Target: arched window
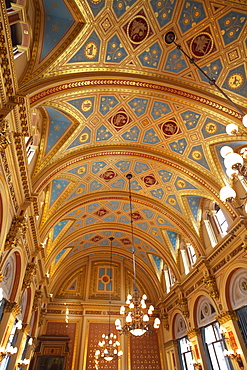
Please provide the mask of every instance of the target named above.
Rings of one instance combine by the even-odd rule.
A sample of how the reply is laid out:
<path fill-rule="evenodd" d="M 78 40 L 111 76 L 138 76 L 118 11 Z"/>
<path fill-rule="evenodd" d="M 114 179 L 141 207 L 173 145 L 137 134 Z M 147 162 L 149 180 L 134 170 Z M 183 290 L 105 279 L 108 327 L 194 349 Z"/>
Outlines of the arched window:
<path fill-rule="evenodd" d="M 223 236 L 227 233 L 228 225 L 226 218 L 223 212 L 219 206 L 219 205 L 215 203 L 215 209 L 216 213 L 215 214 L 217 222 L 216 224 L 217 224 L 220 234 Z"/>

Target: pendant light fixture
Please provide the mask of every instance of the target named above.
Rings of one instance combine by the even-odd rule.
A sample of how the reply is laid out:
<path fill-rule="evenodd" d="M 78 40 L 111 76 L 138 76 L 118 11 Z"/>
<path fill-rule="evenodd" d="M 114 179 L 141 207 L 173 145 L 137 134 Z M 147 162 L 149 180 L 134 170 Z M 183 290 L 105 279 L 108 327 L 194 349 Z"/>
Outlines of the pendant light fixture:
<path fill-rule="evenodd" d="M 115 238 L 111 237 L 109 238 L 111 247 L 110 254 L 110 288 L 109 309 L 108 332 L 108 334 L 102 334 L 102 340 L 97 344 L 100 348 L 95 351 L 95 366 L 96 370 L 99 369 L 99 360 L 101 359 L 110 362 L 110 361 L 119 359 L 122 355 L 123 354 L 122 350 L 119 350 L 120 343 L 117 339 L 117 338 L 116 334 L 111 333 L 110 325 L 111 317 L 111 307 L 112 291 L 113 287 L 112 282 L 112 243 L 114 239 Z"/>
<path fill-rule="evenodd" d="M 133 220 L 132 208 L 131 187 L 131 182 L 132 174 L 127 174 L 127 178 L 129 181 L 129 194 L 130 214 L 130 218 L 132 242 L 132 262 L 133 266 L 134 286 L 134 291 L 132 295 L 128 294 L 126 302 L 128 306 L 128 312 L 126 312 L 125 306 L 121 306 L 120 313 L 121 315 L 125 315 L 125 323 L 122 327 L 120 319 L 116 319 L 115 323 L 117 331 L 118 329 L 121 334 L 131 334 L 134 336 L 141 336 L 152 331 L 159 328 L 160 322 L 160 318 L 155 318 L 153 326 L 149 323 L 149 317 L 153 314 L 154 307 L 151 305 L 147 311 L 146 306 L 146 302 L 147 297 L 144 293 L 141 297 L 136 285 L 136 271 L 135 250 L 134 243 Z"/>

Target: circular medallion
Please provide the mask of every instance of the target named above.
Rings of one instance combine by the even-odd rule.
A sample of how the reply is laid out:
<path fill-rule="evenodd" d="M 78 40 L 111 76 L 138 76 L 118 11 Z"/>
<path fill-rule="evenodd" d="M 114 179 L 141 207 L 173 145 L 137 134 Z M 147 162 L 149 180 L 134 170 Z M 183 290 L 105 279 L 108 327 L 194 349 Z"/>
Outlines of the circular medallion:
<path fill-rule="evenodd" d="M 110 170 L 106 171 L 106 172 L 102 174 L 103 179 L 107 181 L 112 180 L 110 179 L 114 178 L 115 174 L 114 171 Z"/>
<path fill-rule="evenodd" d="M 205 32 L 203 32 L 193 38 L 190 46 L 192 54 L 196 57 L 199 58 L 201 58 L 208 54 L 212 51 L 213 45 L 213 41 L 212 37 L 209 33 Z"/>
<path fill-rule="evenodd" d="M 155 184 L 156 182 L 156 178 L 155 180 L 154 176 L 150 175 L 146 176 L 143 178 L 143 180 L 146 186 L 151 186 Z"/>
<path fill-rule="evenodd" d="M 127 29 L 127 33 L 131 42 L 135 44 L 139 44 L 145 40 L 148 36 L 149 30 L 149 26 L 145 17 L 139 15 L 132 19 L 128 25 Z"/>
<path fill-rule="evenodd" d="M 128 124 L 129 119 L 126 113 L 122 111 L 120 112 L 119 112 L 115 115 L 112 117 L 112 124 L 116 127 L 123 127 L 127 122 Z"/>
<path fill-rule="evenodd" d="M 178 180 L 177 182 L 177 186 L 180 188 L 185 188 L 186 184 L 184 180 Z"/>
<path fill-rule="evenodd" d="M 200 151 L 196 150 L 192 152 L 192 158 L 198 161 L 202 159 L 202 153 Z"/>
<path fill-rule="evenodd" d="M 93 59 L 94 59 L 98 52 L 98 45 L 97 47 L 96 43 L 92 42 L 89 42 L 85 45 L 84 50 L 84 54 L 86 58 L 90 60 Z"/>
<path fill-rule="evenodd" d="M 83 133 L 80 137 L 79 141 L 82 143 L 84 143 L 88 140 L 89 136 L 88 133 Z"/>
<path fill-rule="evenodd" d="M 109 284 L 110 280 L 109 276 L 105 275 L 103 275 L 101 279 L 103 283 L 107 284 L 108 282 Z"/>
<path fill-rule="evenodd" d="M 92 101 L 90 99 L 86 99 L 82 102 L 81 106 L 81 110 L 84 112 L 87 112 L 91 110 L 92 108 Z"/>
<path fill-rule="evenodd" d="M 159 223 L 161 224 L 165 224 L 165 223 L 164 219 L 159 217 L 158 220 Z"/>
<path fill-rule="evenodd" d="M 176 201 L 174 198 L 169 198 L 168 200 L 169 204 L 172 204 L 170 205 L 175 206 L 177 202 Z"/>
<path fill-rule="evenodd" d="M 80 167 L 77 171 L 77 172 L 80 176 L 81 174 L 85 173 L 86 169 L 83 165 L 82 167 Z"/>
<path fill-rule="evenodd" d="M 178 131 L 178 127 L 176 123 L 177 122 L 172 121 L 168 121 L 163 124 L 162 129 L 164 133 L 166 136 L 170 136 L 175 135 Z"/>
<path fill-rule="evenodd" d="M 213 134 L 216 133 L 217 129 L 217 125 L 213 122 L 208 122 L 205 127 L 205 131 L 209 134 Z"/>
<path fill-rule="evenodd" d="M 82 193 L 84 189 L 83 188 L 79 188 L 76 190 L 76 194 L 81 194 Z"/>
<path fill-rule="evenodd" d="M 243 85 L 244 81 L 244 76 L 242 74 L 238 73 L 236 73 L 232 74 L 228 79 L 227 82 L 228 86 L 232 89 L 237 89 L 241 87 Z"/>

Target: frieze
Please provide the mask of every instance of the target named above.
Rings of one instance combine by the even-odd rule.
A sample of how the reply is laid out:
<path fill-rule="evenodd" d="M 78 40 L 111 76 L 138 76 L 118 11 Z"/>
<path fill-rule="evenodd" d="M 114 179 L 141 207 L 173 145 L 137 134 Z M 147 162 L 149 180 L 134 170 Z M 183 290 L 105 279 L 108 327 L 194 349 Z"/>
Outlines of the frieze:
<path fill-rule="evenodd" d="M 229 253 L 232 258 L 237 255 L 241 250 L 242 252 L 243 247 L 244 246 L 240 245 L 238 247 L 233 250 L 233 251 Z"/>
<path fill-rule="evenodd" d="M 187 290 L 185 294 L 187 296 L 195 290 L 195 287 L 193 286 L 191 286 L 190 289 Z"/>
<path fill-rule="evenodd" d="M 225 259 L 225 257 L 221 262 L 214 267 L 212 269 L 213 273 L 217 272 L 217 271 L 227 263 Z"/>

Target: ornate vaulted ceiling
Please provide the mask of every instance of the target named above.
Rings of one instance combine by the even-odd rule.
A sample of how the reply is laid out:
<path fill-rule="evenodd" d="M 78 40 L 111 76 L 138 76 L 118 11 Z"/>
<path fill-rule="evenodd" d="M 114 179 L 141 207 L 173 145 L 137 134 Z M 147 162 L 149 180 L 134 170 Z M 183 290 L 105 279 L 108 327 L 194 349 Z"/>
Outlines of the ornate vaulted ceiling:
<path fill-rule="evenodd" d="M 33 173 L 34 190 L 39 193 L 43 211 L 40 217 L 40 233 L 47 246 L 47 268 L 55 279 L 66 268 L 73 270 L 73 262 L 96 253 L 109 253 L 109 237 L 114 236 L 114 253 L 124 259 L 131 259 L 130 212 L 126 174 L 132 173 L 131 187 L 133 200 L 134 238 L 138 266 L 151 277 L 152 281 L 159 285 L 159 275 L 166 263 L 179 282 L 182 272 L 177 258 L 180 241 L 192 243 L 198 257 L 205 254 L 205 245 L 202 235 L 202 210 L 207 200 L 214 200 L 234 219 L 235 211 L 219 201 L 219 190 L 227 181 L 219 154 L 220 147 L 230 140 L 234 146 L 241 146 L 246 138 L 243 128 L 241 138 L 226 136 L 225 127 L 230 121 L 241 125 L 240 114 L 183 55 L 174 44 L 167 45 L 163 37 L 170 29 L 176 33 L 176 40 L 206 73 L 244 110 L 246 106 L 247 86 L 245 72 L 247 6 L 242 1 L 114 0 L 53 0 L 36 1 L 36 18 L 33 27 L 34 40 L 28 68 L 20 84 L 22 92 L 29 91 L 36 141 L 40 140 L 40 147 Z"/>

